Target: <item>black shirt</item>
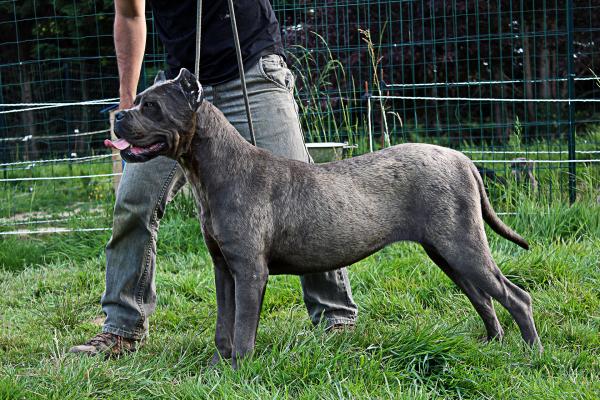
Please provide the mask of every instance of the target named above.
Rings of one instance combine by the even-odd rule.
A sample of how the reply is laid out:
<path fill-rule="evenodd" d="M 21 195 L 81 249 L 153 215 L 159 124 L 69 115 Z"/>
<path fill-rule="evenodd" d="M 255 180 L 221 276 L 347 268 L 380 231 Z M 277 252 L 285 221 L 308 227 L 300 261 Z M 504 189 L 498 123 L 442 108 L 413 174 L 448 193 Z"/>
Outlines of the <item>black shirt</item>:
<path fill-rule="evenodd" d="M 227 81 L 239 77 L 236 55 L 227 0 L 202 0 L 201 53 L 199 79 L 201 83 L 211 85 Z M 167 63 L 170 69 L 169 75 L 176 76 L 182 66 L 193 72 L 195 66 L 196 38 L 196 12 L 197 0 L 180 1 L 176 0 L 150 0 L 156 28 L 167 52 Z M 234 8 L 245 69 L 251 66 L 264 54 L 269 53 L 284 55 L 278 23 L 269 0 L 235 0 Z"/>

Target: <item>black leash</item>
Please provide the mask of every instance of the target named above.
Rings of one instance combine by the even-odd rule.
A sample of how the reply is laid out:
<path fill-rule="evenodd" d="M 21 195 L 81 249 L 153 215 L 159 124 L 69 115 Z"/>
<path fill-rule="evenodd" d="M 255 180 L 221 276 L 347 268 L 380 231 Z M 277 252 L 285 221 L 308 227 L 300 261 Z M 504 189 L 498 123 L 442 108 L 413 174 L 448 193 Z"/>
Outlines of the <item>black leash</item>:
<path fill-rule="evenodd" d="M 243 94 L 249 130 L 251 142 L 256 147 L 256 142 L 251 113 L 246 83 L 238 31 L 235 15 L 233 0 L 228 0 L 229 11 L 236 52 L 238 67 Z M 195 75 L 198 80 L 199 77 L 200 56 L 201 44 L 201 29 L 202 7 L 202 0 L 197 0 L 197 18 L 196 41 L 196 50 Z"/>
<path fill-rule="evenodd" d="M 199 80 L 200 53 L 201 47 L 201 29 L 202 7 L 202 0 L 197 0 L 197 12 L 196 43 L 196 53 L 194 73 L 197 80 Z"/>
<path fill-rule="evenodd" d="M 241 81 L 244 99 L 251 142 L 256 147 L 256 141 L 253 126 L 248 95 L 247 90 L 244 70 L 240 44 L 235 15 L 233 0 L 228 0 L 229 9 L 232 28 L 234 38 L 234 42 L 236 49 L 237 60 L 240 78 L 240 82 Z"/>

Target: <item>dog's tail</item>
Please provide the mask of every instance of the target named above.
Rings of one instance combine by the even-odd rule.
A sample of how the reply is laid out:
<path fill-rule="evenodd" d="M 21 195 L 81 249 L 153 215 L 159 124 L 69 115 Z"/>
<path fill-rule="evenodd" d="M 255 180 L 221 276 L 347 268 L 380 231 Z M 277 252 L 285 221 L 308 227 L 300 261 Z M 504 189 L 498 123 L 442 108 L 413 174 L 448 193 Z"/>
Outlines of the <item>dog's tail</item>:
<path fill-rule="evenodd" d="M 484 187 L 483 181 L 475 165 L 471 163 L 471 170 L 477 182 L 480 195 L 483 218 L 494 231 L 501 236 L 515 243 L 523 248 L 529 250 L 529 243 L 508 226 L 497 216 L 490 203 Z"/>

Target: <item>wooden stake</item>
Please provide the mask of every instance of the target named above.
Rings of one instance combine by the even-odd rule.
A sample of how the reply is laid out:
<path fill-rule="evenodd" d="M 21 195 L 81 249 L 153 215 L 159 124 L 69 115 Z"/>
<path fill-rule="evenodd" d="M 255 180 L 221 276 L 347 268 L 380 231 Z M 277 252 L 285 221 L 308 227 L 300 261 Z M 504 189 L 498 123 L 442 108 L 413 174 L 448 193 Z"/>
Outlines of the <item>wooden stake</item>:
<path fill-rule="evenodd" d="M 123 165 L 119 150 L 115 148 L 112 148 L 112 173 L 122 173 L 123 169 Z M 118 110 L 113 110 L 109 112 L 110 128 L 111 140 L 116 140 L 117 138 L 114 132 L 114 125 L 115 115 Z M 113 187 L 115 194 L 116 194 L 120 181 L 121 176 L 116 174 L 113 178 Z"/>

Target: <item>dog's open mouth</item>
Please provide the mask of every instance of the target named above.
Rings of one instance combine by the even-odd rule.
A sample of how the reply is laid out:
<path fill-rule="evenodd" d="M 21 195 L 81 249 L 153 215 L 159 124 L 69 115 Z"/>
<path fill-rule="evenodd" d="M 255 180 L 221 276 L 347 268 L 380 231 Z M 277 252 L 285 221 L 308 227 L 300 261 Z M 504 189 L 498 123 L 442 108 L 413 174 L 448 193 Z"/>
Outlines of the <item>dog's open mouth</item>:
<path fill-rule="evenodd" d="M 159 155 L 168 145 L 164 142 L 158 142 L 145 146 L 134 146 L 124 139 L 120 139 L 112 141 L 107 138 L 104 142 L 105 147 L 118 149 L 121 153 L 123 159 L 128 162 L 143 162 L 151 159 Z"/>

